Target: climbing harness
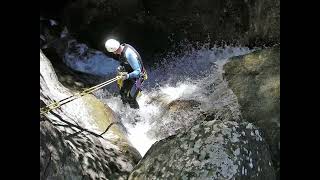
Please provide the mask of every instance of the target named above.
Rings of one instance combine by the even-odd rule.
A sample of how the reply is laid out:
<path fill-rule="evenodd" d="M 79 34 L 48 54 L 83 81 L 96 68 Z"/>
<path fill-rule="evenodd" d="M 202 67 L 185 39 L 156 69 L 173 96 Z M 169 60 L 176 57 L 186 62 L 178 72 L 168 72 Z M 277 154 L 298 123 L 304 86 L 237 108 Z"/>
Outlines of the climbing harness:
<path fill-rule="evenodd" d="M 54 109 L 55 109 L 78 98 L 91 93 L 99 89 L 116 81 L 122 78 L 120 76 L 116 76 L 116 77 L 102 83 L 84 90 L 81 92 L 75 94 L 59 101 L 55 101 L 52 103 L 42 108 L 40 108 L 40 115 L 46 114 Z"/>

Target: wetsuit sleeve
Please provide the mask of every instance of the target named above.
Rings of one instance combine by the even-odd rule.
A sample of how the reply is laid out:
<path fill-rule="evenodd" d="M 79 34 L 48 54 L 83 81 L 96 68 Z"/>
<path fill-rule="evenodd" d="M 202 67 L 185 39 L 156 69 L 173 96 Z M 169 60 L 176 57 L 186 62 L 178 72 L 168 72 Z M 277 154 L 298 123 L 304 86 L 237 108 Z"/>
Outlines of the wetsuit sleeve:
<path fill-rule="evenodd" d="M 129 77 L 127 78 L 131 79 L 134 78 L 138 78 L 140 77 L 141 69 L 139 61 L 137 58 L 137 56 L 132 52 L 128 51 L 128 53 L 126 53 L 128 63 L 129 63 L 133 70 L 133 72 L 129 73 L 128 75 Z"/>

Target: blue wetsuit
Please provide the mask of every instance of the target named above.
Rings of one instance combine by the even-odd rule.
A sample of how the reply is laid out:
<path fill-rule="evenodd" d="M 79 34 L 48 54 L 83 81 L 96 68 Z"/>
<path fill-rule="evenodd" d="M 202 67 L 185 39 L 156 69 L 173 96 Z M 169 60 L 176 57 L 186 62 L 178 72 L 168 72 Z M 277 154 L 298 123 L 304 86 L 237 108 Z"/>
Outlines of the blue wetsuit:
<path fill-rule="evenodd" d="M 141 68 L 140 61 L 138 59 L 138 55 L 129 47 L 128 47 L 125 52 L 124 55 L 126 57 L 127 61 L 130 65 L 133 71 L 128 74 L 129 78 L 128 76 L 129 79 L 139 78 L 140 76 L 141 70 L 142 72 L 142 66 Z"/>
<path fill-rule="evenodd" d="M 141 73 L 144 70 L 141 58 L 138 52 L 131 46 L 127 44 L 124 44 L 125 47 L 124 47 L 123 51 L 120 56 L 120 61 L 121 61 L 120 65 L 123 66 L 125 71 L 128 72 L 127 79 L 123 81 L 123 84 L 120 90 L 120 93 L 123 103 L 129 103 L 129 105 L 133 108 L 139 108 L 139 106 L 137 102 L 136 101 L 136 97 L 141 90 L 140 87 L 142 82 Z"/>

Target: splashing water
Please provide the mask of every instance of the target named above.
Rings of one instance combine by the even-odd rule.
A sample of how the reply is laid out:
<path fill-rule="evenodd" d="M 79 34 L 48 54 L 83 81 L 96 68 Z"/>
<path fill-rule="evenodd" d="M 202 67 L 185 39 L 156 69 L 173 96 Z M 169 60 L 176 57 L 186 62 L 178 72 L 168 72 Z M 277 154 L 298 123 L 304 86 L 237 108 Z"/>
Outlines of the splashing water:
<path fill-rule="evenodd" d="M 227 109 L 231 118 L 237 118 L 240 114 L 236 98 L 228 87 L 226 82 L 222 79 L 222 66 L 230 57 L 242 55 L 255 51 L 247 48 L 239 47 L 235 47 L 213 48 L 209 49 L 204 47 L 198 50 L 192 50 L 179 57 L 174 56 L 164 59 L 161 64 L 157 68 L 148 69 L 148 79 L 144 84 L 144 89 L 142 95 L 136 99 L 140 106 L 140 110 L 132 109 L 127 105 L 123 105 L 119 96 L 98 97 L 119 115 L 123 124 L 127 129 L 129 139 L 133 145 L 140 153 L 143 156 L 155 141 L 175 134 L 180 129 L 186 128 L 192 124 L 192 122 L 196 120 L 199 113 L 214 110 Z M 179 109 L 182 113 L 177 116 L 171 115 L 177 112 L 168 110 L 169 103 L 177 102 L 177 100 L 194 101 L 198 102 L 200 105 L 198 109 Z M 225 111 L 217 111 L 215 116 L 225 116 Z"/>

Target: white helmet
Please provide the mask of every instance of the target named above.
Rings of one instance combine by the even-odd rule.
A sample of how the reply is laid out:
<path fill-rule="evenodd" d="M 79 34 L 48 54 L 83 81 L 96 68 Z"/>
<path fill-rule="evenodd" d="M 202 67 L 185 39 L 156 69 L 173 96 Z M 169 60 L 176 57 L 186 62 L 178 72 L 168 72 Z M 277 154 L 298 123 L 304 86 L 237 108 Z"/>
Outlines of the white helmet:
<path fill-rule="evenodd" d="M 120 46 L 120 44 L 117 40 L 111 39 L 110 39 L 105 42 L 105 46 L 107 50 L 107 51 L 111 52 L 115 52 Z"/>

